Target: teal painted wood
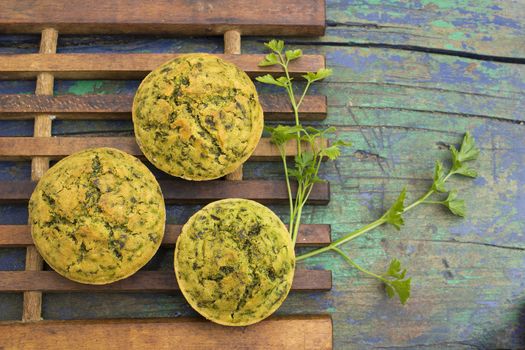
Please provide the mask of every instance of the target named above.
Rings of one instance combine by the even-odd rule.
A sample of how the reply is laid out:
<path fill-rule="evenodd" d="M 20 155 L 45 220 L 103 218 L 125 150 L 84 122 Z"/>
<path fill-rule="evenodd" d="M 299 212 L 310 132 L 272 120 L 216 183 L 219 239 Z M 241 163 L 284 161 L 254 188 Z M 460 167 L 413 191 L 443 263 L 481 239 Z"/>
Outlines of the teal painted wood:
<path fill-rule="evenodd" d="M 323 41 L 330 42 L 381 45 L 412 46 L 419 48 L 430 48 L 477 55 L 489 55 L 506 58 L 510 57 L 525 59 L 525 43 L 524 28 L 525 7 L 522 2 L 509 0 L 498 1 L 486 0 L 419 0 L 413 1 L 391 0 L 374 0 L 354 1 L 338 0 L 329 5 L 327 14 L 329 27 Z"/>
<path fill-rule="evenodd" d="M 516 2 L 435 1 L 408 5 L 404 2 L 369 2 L 328 2 L 329 23 L 359 20 L 411 28 L 411 34 L 397 34 L 401 29 L 346 25 L 329 28 L 328 36 L 298 45 L 304 52 L 326 54 L 328 66 L 335 69 L 334 77 L 314 87 L 314 91 L 328 95 L 329 117 L 324 123 L 338 126 L 338 136 L 354 143 L 335 164 L 327 161 L 322 173 L 332 184 L 332 201 L 327 207 L 307 207 L 303 222 L 332 224 L 334 237 L 374 220 L 391 204 L 405 184 L 412 199 L 429 187 L 434 159 L 448 160 L 447 145 L 459 142 L 464 131 L 471 130 L 482 150 L 477 166 L 480 176 L 476 181 L 456 180 L 453 185 L 462 190 L 469 212 L 468 219 L 455 218 L 439 208 L 420 207 L 407 215 L 405 227 L 400 231 L 385 226 L 349 244 L 345 249 L 358 262 L 380 273 L 394 256 L 401 259 L 413 278 L 413 296 L 406 306 L 387 299 L 380 284 L 349 267 L 337 257 L 329 254 L 313 259 L 304 264 L 312 268 L 331 268 L 334 272 L 334 290 L 326 293 L 291 294 L 279 314 L 331 313 L 334 320 L 335 349 L 391 348 L 430 349 L 525 348 L 525 115 L 525 64 L 505 63 L 472 58 L 378 47 L 370 48 L 339 46 L 338 42 L 355 41 L 403 44 L 412 43 L 433 49 L 458 44 L 441 26 L 424 24 L 444 18 L 459 31 L 471 30 L 467 48 L 457 47 L 463 52 L 506 57 L 523 57 L 523 46 L 509 46 L 502 40 L 483 41 L 484 34 L 494 38 L 524 38 L 523 8 Z M 44 318 L 195 316 L 180 294 L 48 294 L 44 296 Z M 184 52 L 197 51 L 222 52 L 221 38 L 171 39 L 97 36 L 61 38 L 59 52 Z M 104 134 L 131 135 L 131 122 L 55 121 L 53 131 L 55 135 Z M 56 93 L 132 93 L 138 82 L 104 81 L 57 82 Z M 249 163 L 245 168 L 246 177 L 280 178 L 282 174 L 278 164 Z M 0 295 L 0 319 L 19 318 L 21 311 L 20 295 Z M 35 51 L 37 38 L 19 37 L 8 39 L 0 37 L 0 51 Z M 26 163 L 5 162 L 0 165 L 0 179 L 28 178 L 30 166 Z M 23 250 L 3 249 L 0 253 L 0 269 L 23 269 Z M 26 223 L 26 210 L 21 206 L 1 206 L 0 223 Z M 1 121 L 0 135 L 30 135 L 32 123 Z M 169 223 L 182 223 L 198 206 L 169 206 L 168 217 Z M 0 92 L 32 93 L 34 86 L 28 82 L 0 82 Z M 147 268 L 170 269 L 171 252 L 163 250 Z M 262 52 L 261 38 L 244 38 L 243 52 Z M 415 22 L 418 5 L 426 8 L 432 15 L 423 22 Z M 287 216 L 286 206 L 272 206 L 284 220 Z M 514 28 L 498 16 L 517 22 Z M 477 23 L 474 11 L 486 19 Z"/>

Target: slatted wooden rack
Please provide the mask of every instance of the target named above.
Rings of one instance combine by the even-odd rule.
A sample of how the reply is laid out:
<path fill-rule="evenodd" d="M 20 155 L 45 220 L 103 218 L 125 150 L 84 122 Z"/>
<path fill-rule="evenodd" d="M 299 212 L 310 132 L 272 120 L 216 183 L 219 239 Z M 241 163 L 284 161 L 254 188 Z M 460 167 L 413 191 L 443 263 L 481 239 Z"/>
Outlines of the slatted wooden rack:
<path fill-rule="evenodd" d="M 54 79 L 140 79 L 158 65 L 176 56 L 176 54 L 56 54 L 58 33 L 95 34 L 129 33 L 175 35 L 224 35 L 224 58 L 236 64 L 251 76 L 278 71 L 273 67 L 261 67 L 257 65 L 264 55 L 241 54 L 241 35 L 284 36 L 288 35 L 319 36 L 325 33 L 325 5 L 323 0 L 300 1 L 240 0 L 197 2 L 158 0 L 147 2 L 136 0 L 118 0 L 105 2 L 36 0 L 27 3 L 14 0 L 0 0 L 0 33 L 41 33 L 40 53 L 0 55 L 0 79 L 37 79 L 35 95 L 0 95 L 0 119 L 35 119 L 34 137 L 0 137 L 0 159 L 32 159 L 32 181 L 0 182 L 0 203 L 27 202 L 36 182 L 48 168 L 50 159 L 57 159 L 85 148 L 105 146 L 116 147 L 137 156 L 142 156 L 132 137 L 53 137 L 50 132 L 53 118 L 82 119 L 117 119 L 130 118 L 132 95 L 117 95 L 53 96 Z M 41 292 L 110 291 L 173 291 L 178 288 L 173 273 L 161 271 L 141 271 L 128 279 L 104 286 L 83 285 L 66 280 L 52 271 L 42 271 L 43 263 L 32 243 L 29 225 L 0 225 L 0 247 L 27 247 L 25 271 L 0 271 L 0 292 L 24 292 L 23 322 L 0 322 L 0 348 L 44 347 L 65 348 L 142 348 L 148 346 L 163 348 L 177 344 L 178 348 L 277 349 L 330 349 L 332 345 L 332 327 L 330 316 L 273 317 L 254 326 L 233 329 L 198 320 L 147 319 L 121 320 L 57 321 L 41 320 Z M 167 203 L 203 203 L 227 197 L 244 197 L 267 203 L 284 203 L 287 199 L 284 181 L 242 180 L 242 167 L 225 179 L 197 184 L 173 179 L 160 181 Z M 331 290 L 331 271 L 297 270 L 292 287 L 295 291 Z M 290 120 L 293 113 L 284 95 L 261 95 L 266 120 Z M 301 226 L 298 245 L 327 245 L 330 241 L 330 226 L 313 224 Z M 322 120 L 326 115 L 327 105 L 325 96 L 308 96 L 301 106 L 304 120 Z M 324 67 L 324 56 L 307 55 L 291 64 L 291 73 L 296 75 Z M 278 159 L 278 152 L 264 137 L 249 161 L 272 161 Z M 312 193 L 310 204 L 326 204 L 329 200 L 329 184 L 319 184 Z M 180 225 L 167 225 L 163 246 L 173 246 L 180 231 Z M 295 147 L 291 144 L 286 153 L 293 155 Z"/>

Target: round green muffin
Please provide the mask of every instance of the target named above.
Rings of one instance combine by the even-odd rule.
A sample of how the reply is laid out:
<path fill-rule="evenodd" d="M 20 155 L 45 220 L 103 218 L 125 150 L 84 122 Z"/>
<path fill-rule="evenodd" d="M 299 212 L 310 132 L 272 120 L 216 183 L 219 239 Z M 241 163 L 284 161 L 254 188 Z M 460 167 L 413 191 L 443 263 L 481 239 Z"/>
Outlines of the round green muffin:
<path fill-rule="evenodd" d="M 133 103 L 132 111 L 135 134 L 138 145 L 148 160 L 156 167 L 172 175 L 190 180 L 209 180 L 221 177 L 232 172 L 248 159 L 254 150 L 261 136 L 263 128 L 263 113 L 254 84 L 243 71 L 233 64 L 209 54 L 186 54 L 178 57 L 160 66 L 147 75 L 138 88 Z"/>
<path fill-rule="evenodd" d="M 88 284 L 106 284 L 128 277 L 145 265 L 153 256 L 160 246 L 164 234 L 165 220 L 165 208 L 162 194 L 158 183 L 147 167 L 134 157 L 116 149 L 108 148 L 98 148 L 82 151 L 64 158 L 45 173 L 34 190 L 29 203 L 29 213 L 31 225 L 31 233 L 36 247 L 47 263 L 57 272 L 63 276 L 75 281 Z"/>
<path fill-rule="evenodd" d="M 295 255 L 290 236 L 287 229 L 280 219 L 268 208 L 251 200 L 239 199 L 226 199 L 211 203 L 193 215 L 183 227 L 182 232 L 177 241 L 174 259 L 175 272 L 181 291 L 192 307 L 204 317 L 219 324 L 231 326 L 245 326 L 258 322 L 272 314 L 284 301 L 291 287 L 294 273 Z"/>

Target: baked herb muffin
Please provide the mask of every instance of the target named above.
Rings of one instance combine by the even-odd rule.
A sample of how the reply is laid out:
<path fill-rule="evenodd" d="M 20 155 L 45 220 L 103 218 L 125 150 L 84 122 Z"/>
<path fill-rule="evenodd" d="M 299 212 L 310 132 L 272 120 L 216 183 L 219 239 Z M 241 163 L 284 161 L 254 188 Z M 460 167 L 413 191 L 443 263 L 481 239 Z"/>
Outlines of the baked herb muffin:
<path fill-rule="evenodd" d="M 182 293 L 193 308 L 207 319 L 223 325 L 234 326 L 245 326 L 258 322 L 272 314 L 282 303 L 290 290 L 294 273 L 295 257 L 293 246 L 287 229 L 280 219 L 268 208 L 251 200 L 239 199 L 226 199 L 211 203 L 193 215 L 184 226 L 177 241 L 174 258 L 175 272 Z"/>
<path fill-rule="evenodd" d="M 261 136 L 263 125 L 263 113 L 254 84 L 243 71 L 233 64 L 209 54 L 186 54 L 178 57 L 153 70 L 141 83 L 135 95 L 132 111 L 135 134 L 138 145 L 148 160 L 158 168 L 172 175 L 190 180 L 208 180 L 221 177 L 232 172 L 248 159 L 254 150 Z"/>
<path fill-rule="evenodd" d="M 154 176 L 139 160 L 119 150 L 110 148 L 97 148 L 79 152 L 63 159 L 46 172 L 34 190 L 29 203 L 29 212 L 31 224 L 31 233 L 36 247 L 47 263 L 60 274 L 74 281 L 90 284 L 106 284 L 128 277 L 145 265 L 153 256 L 159 247 L 163 238 L 165 222 L 165 208 L 162 193 Z"/>

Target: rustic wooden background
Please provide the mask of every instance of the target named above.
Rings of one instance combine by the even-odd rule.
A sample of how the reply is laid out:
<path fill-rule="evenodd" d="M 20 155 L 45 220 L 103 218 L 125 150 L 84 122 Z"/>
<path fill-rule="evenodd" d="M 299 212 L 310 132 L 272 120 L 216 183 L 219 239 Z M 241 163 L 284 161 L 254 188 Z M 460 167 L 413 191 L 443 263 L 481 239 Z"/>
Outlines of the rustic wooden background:
<path fill-rule="evenodd" d="M 506 0 L 329 1 L 327 5 L 328 30 L 322 39 L 287 39 L 288 43 L 309 53 L 326 54 L 327 65 L 335 70 L 334 76 L 313 89 L 328 96 L 329 116 L 325 123 L 339 127 L 338 136 L 355 143 L 337 163 L 326 163 L 322 174 L 332 182 L 332 200 L 327 207 L 309 206 L 303 222 L 331 223 L 335 237 L 377 218 L 390 205 L 405 183 L 412 199 L 429 186 L 434 159 L 448 160 L 447 145 L 459 142 L 464 131 L 471 130 L 482 150 L 478 163 L 480 177 L 474 181 L 462 180 L 454 181 L 468 203 L 469 217 L 463 220 L 435 207 L 419 208 L 407 215 L 406 226 L 399 232 L 390 227 L 381 228 L 349 244 L 346 249 L 357 261 L 375 271 L 382 271 L 392 256 L 400 258 L 413 278 L 413 297 L 405 307 L 387 299 L 379 284 L 349 267 L 337 256 L 325 255 L 307 262 L 311 268 L 331 268 L 334 272 L 334 289 L 330 292 L 291 294 L 279 314 L 304 314 L 331 313 L 334 321 L 334 345 L 336 349 L 380 348 L 385 349 L 456 349 L 525 348 L 525 2 Z M 123 317 L 196 316 L 179 294 L 145 293 L 107 294 L 44 294 L 43 315 L 45 319 L 68 319 Z M 57 52 L 223 52 L 222 38 L 160 38 L 129 36 L 60 36 Z M 132 126 L 129 121 L 59 121 L 53 121 L 53 135 L 132 135 Z M 139 82 L 109 81 L 59 81 L 55 82 L 55 94 L 133 93 Z M 38 51 L 39 35 L 1 35 L 0 53 L 29 53 Z M 22 294 L 0 294 L 0 320 L 21 319 Z M 31 162 L 0 162 L 0 180 L 30 179 Z M 0 270 L 24 270 L 25 248 L 0 249 Z M 29 121 L 0 121 L 0 136 L 32 136 L 34 122 Z M 263 175 L 270 179 L 281 179 L 281 170 L 277 164 L 248 163 L 245 167 L 245 179 Z M 28 220 L 25 206 L 1 205 L 0 224 L 25 224 Z M 0 81 L 0 93 L 34 93 L 35 81 Z M 183 223 L 198 207 L 169 205 L 168 222 L 174 224 Z M 147 267 L 153 269 L 171 269 L 172 252 L 163 250 Z M 243 38 L 243 51 L 252 53 L 263 52 L 262 38 Z M 286 206 L 271 206 L 286 220 Z"/>

